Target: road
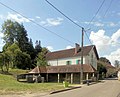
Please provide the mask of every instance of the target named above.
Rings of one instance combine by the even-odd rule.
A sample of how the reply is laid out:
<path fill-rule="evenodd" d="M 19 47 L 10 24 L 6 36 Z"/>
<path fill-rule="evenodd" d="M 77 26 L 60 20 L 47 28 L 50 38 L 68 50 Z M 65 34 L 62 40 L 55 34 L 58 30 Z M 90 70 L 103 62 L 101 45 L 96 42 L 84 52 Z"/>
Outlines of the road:
<path fill-rule="evenodd" d="M 45 96 L 43 97 L 120 97 L 120 81 L 113 79 L 108 79 L 110 80 L 106 80 L 99 83 L 88 86 L 86 85 L 82 86 L 82 88 L 71 90 L 63 92 L 58 93 Z"/>

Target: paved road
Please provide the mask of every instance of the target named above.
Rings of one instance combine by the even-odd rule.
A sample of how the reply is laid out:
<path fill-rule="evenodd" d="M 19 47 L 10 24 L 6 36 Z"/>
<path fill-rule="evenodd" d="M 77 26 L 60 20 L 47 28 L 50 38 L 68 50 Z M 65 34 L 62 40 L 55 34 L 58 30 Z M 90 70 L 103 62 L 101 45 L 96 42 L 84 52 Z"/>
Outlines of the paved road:
<path fill-rule="evenodd" d="M 114 79 L 110 80 L 111 79 L 107 80 L 106 80 L 100 83 L 95 84 L 88 86 L 86 86 L 86 85 L 81 88 L 67 91 L 65 92 L 58 93 L 45 96 L 43 97 L 120 97 L 120 81 Z"/>

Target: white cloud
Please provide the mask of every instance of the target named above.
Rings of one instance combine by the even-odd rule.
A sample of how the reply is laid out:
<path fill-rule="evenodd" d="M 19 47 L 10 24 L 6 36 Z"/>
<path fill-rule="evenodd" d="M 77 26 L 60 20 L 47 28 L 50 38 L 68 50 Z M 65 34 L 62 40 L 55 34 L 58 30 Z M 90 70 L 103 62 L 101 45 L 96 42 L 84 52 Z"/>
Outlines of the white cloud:
<path fill-rule="evenodd" d="M 105 26 L 104 25 L 103 23 L 98 22 L 94 22 L 94 26 L 101 27 Z"/>
<path fill-rule="evenodd" d="M 45 25 L 47 23 L 45 21 L 41 21 L 40 23 L 41 25 Z"/>
<path fill-rule="evenodd" d="M 118 40 L 120 37 L 120 28 L 117 32 L 113 33 L 112 38 L 111 36 L 111 41 L 118 42 Z"/>
<path fill-rule="evenodd" d="M 109 25 L 107 26 L 114 27 L 118 25 L 112 22 L 111 22 L 107 24 Z"/>
<path fill-rule="evenodd" d="M 66 49 L 70 49 L 74 47 L 71 46 L 67 46 Z"/>
<path fill-rule="evenodd" d="M 88 25 L 90 24 L 93 25 L 97 27 L 103 27 L 105 25 L 103 23 L 97 22 L 83 22 Z"/>
<path fill-rule="evenodd" d="M 51 51 L 53 51 L 53 47 L 51 46 L 47 46 L 47 49 Z"/>
<path fill-rule="evenodd" d="M 120 49 L 118 47 L 119 42 L 118 41 L 120 38 L 120 29 L 118 30 L 110 36 L 105 35 L 105 30 L 100 30 L 97 32 L 96 33 L 92 31 L 89 38 L 90 38 L 91 42 L 92 41 L 95 46 L 96 44 L 96 47 L 99 53 L 102 53 L 100 52 L 105 53 L 106 53 L 110 51 L 111 51 L 110 54 L 106 55 L 103 56 L 107 58 L 111 61 L 111 62 L 113 65 L 115 60 L 119 60 L 120 62 Z M 113 46 L 115 50 L 116 49 L 118 50 L 114 51 L 113 50 Z"/>
<path fill-rule="evenodd" d="M 96 33 L 92 31 L 89 38 L 90 38 L 90 39 L 93 43 L 94 44 L 96 45 L 97 49 L 101 51 L 102 50 L 106 47 L 109 46 L 110 37 L 106 35 L 105 36 L 105 31 L 104 30 L 100 30 L 97 32 Z"/>
<path fill-rule="evenodd" d="M 53 19 L 55 18 L 48 18 L 47 20 L 48 24 L 55 26 L 60 25 L 62 23 L 63 19 L 61 18 Z"/>
<path fill-rule="evenodd" d="M 30 21 L 19 14 L 13 14 L 9 12 L 6 18 L 9 19 L 14 20 L 20 23 L 26 22 L 30 22 Z"/>
<path fill-rule="evenodd" d="M 4 20 L 4 16 L 2 15 L 0 15 L 0 19 L 3 20 Z"/>
<path fill-rule="evenodd" d="M 34 18 L 41 19 L 39 18 L 41 17 L 37 16 Z"/>
<path fill-rule="evenodd" d="M 0 33 L 0 38 L 4 37 L 3 36 L 3 33 L 1 31 Z"/>
<path fill-rule="evenodd" d="M 116 60 L 120 61 L 120 49 L 116 49 L 118 50 L 112 52 L 108 55 L 104 55 L 104 57 L 105 57 L 111 61 L 112 65 L 114 64 L 115 60 Z"/>
<path fill-rule="evenodd" d="M 44 21 L 41 21 L 40 24 L 46 26 L 57 26 L 61 24 L 63 20 L 64 19 L 57 17 L 59 18 L 54 19 L 56 18 L 48 18 Z"/>

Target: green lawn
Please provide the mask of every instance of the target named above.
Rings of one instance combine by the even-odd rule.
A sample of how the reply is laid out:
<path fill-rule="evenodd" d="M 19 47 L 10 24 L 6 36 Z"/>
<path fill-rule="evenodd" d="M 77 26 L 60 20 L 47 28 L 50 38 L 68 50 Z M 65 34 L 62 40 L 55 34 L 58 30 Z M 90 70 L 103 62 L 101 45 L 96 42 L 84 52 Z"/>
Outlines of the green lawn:
<path fill-rule="evenodd" d="M 8 75 L 0 74 L 0 94 L 6 94 L 13 93 L 26 92 L 24 91 L 29 92 L 49 92 L 55 90 L 63 89 L 64 88 L 62 84 L 54 83 L 24 83 L 16 81 L 16 78 L 11 75 Z M 13 73 L 13 71 L 14 71 L 16 75 L 16 70 L 12 70 L 11 72 Z M 18 69 L 17 72 L 18 74 L 18 70 L 20 72 Z"/>

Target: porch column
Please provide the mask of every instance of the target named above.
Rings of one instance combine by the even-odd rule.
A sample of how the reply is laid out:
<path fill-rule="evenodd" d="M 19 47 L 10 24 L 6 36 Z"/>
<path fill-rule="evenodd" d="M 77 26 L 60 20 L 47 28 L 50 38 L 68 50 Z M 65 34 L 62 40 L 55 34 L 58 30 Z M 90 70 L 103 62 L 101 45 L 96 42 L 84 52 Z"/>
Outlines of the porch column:
<path fill-rule="evenodd" d="M 46 80 L 48 83 L 48 72 L 46 75 Z"/>
<path fill-rule="evenodd" d="M 71 84 L 73 84 L 73 73 L 71 73 Z"/>
<path fill-rule="evenodd" d="M 58 84 L 60 81 L 60 74 L 58 72 Z"/>
<path fill-rule="evenodd" d="M 94 77 L 95 76 L 93 72 L 92 77 Z"/>
<path fill-rule="evenodd" d="M 86 73 L 86 80 L 88 80 L 89 74 L 90 73 Z"/>

